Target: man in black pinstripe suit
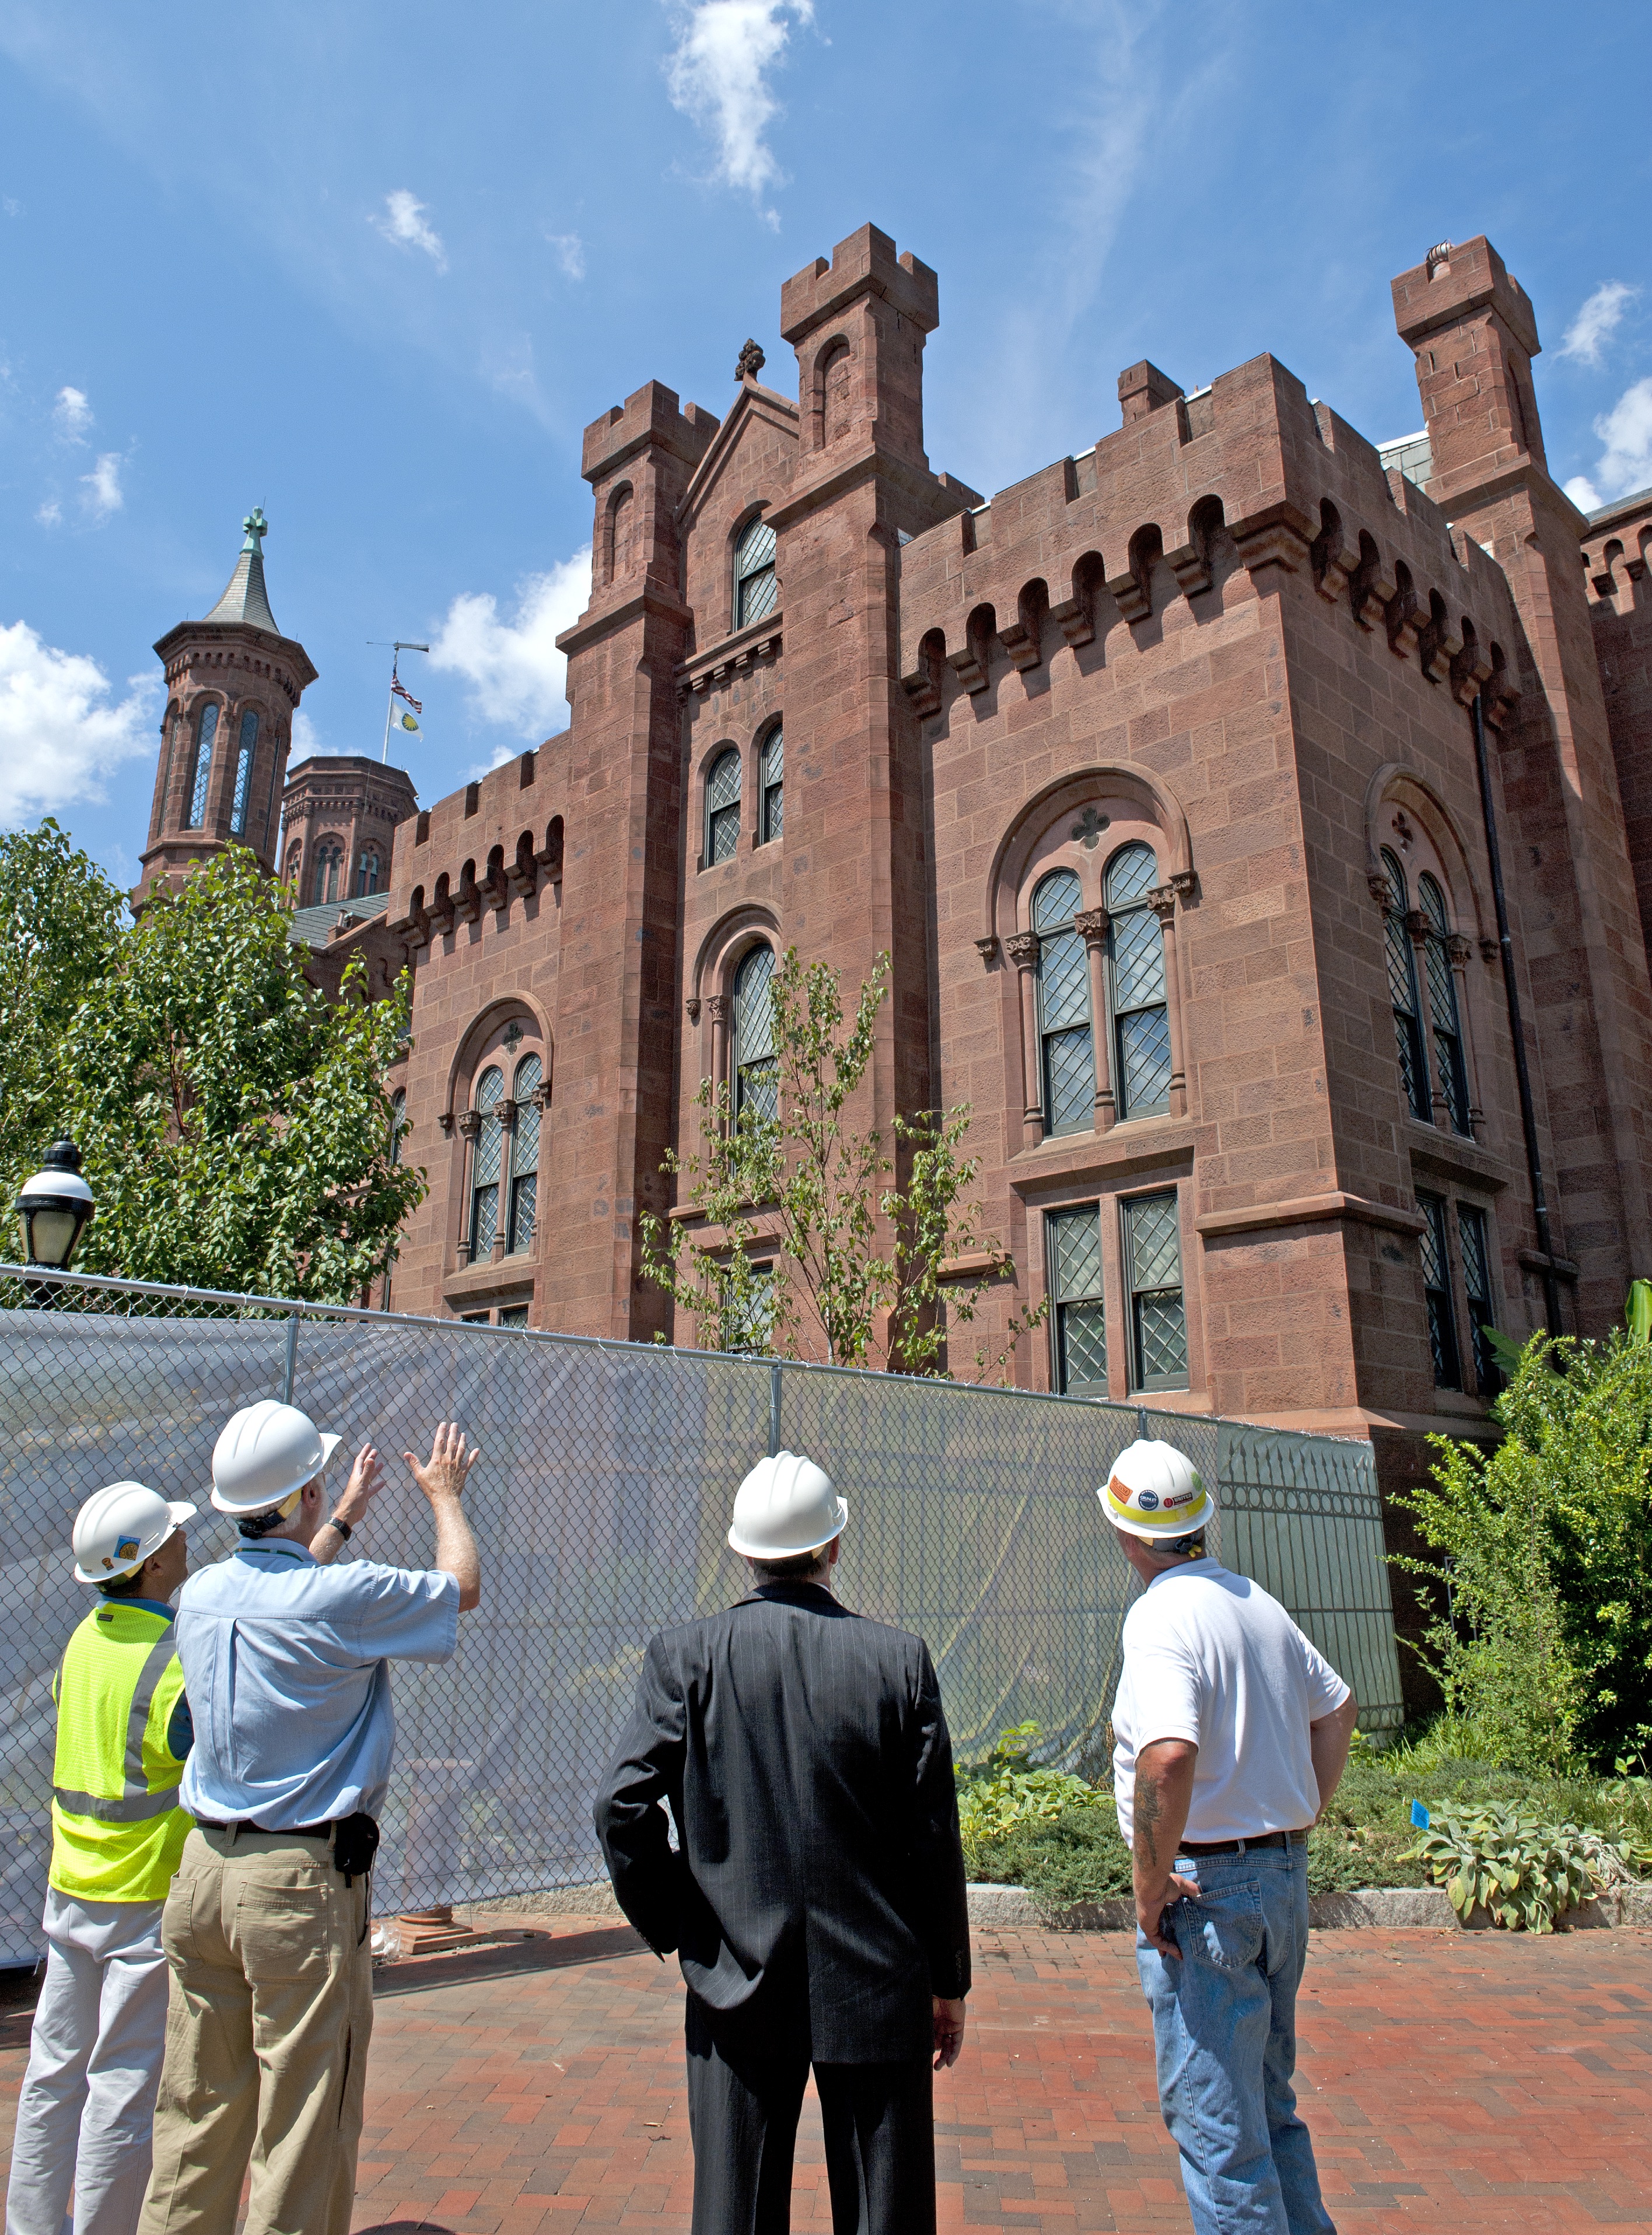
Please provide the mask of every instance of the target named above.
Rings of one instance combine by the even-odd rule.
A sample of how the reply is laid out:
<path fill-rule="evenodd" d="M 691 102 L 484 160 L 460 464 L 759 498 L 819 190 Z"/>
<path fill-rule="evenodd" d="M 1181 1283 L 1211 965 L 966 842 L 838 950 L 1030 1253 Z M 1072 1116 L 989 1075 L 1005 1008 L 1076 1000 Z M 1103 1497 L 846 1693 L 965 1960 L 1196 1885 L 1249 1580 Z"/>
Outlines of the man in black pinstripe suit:
<path fill-rule="evenodd" d="M 848 1506 L 810 1460 L 783 1452 L 761 1463 L 741 1485 L 728 1541 L 752 1563 L 754 1589 L 729 1610 L 657 1635 L 646 1650 L 636 1707 L 595 1805 L 596 1825 L 621 1909 L 659 1953 L 676 1950 L 685 1982 L 689 2115 L 695 2154 L 694 2235 L 786 2235 L 795 2130 L 811 2063 L 822 2109 L 834 2227 L 838 2235 L 928 2235 L 935 2226 L 932 2069 L 957 2061 L 971 1973 L 965 1884 L 948 1735 L 932 1661 L 921 1639 L 852 1615 L 829 1588 Z"/>

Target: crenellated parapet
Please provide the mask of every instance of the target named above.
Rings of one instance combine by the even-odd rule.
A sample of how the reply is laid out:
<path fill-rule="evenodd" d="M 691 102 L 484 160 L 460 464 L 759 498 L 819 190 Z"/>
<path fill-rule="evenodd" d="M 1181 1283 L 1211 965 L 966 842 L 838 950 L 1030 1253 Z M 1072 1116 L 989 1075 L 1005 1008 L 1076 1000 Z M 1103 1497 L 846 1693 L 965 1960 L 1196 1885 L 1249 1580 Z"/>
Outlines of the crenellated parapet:
<path fill-rule="evenodd" d="M 1374 638 L 1455 697 L 1471 700 L 1488 681 L 1487 717 L 1496 723 L 1514 693 L 1515 611 L 1501 567 L 1413 483 L 1384 466 L 1375 449 L 1270 357 L 1258 357 L 1190 396 L 1146 362 L 1119 376 L 1124 424 L 1081 456 L 1064 458 L 914 540 L 901 553 L 901 658 L 904 689 L 920 718 L 937 712 L 951 696 L 980 694 L 1008 668 L 1030 674 L 1059 654 L 1102 642 L 1111 660 L 1155 640 L 1169 604 L 1183 600 L 1202 613 L 1277 592 L 1290 579 L 1345 613 L 1349 628 Z"/>
<path fill-rule="evenodd" d="M 470 926 L 480 936 L 502 930 L 527 903 L 560 901 L 565 849 L 567 733 L 515 757 L 438 801 L 397 827 L 386 921 L 390 932 L 402 940 L 410 962 Z"/>

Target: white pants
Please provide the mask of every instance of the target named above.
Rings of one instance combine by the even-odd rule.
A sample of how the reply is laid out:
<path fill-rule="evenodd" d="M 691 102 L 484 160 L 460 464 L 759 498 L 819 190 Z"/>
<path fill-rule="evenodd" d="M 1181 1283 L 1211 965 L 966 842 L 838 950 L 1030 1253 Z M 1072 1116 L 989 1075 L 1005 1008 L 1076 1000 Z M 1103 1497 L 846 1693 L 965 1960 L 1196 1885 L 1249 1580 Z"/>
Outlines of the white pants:
<path fill-rule="evenodd" d="M 6 2205 L 6 2235 L 63 2235 L 74 2189 L 73 2235 L 134 2235 L 150 2173 L 152 2122 L 164 2046 L 168 1975 L 161 1939 L 162 1902 L 78 1901 L 49 1890 L 43 1922 L 49 1944 L 45 1977 L 33 2022 L 30 2060 L 21 2089 Z"/>

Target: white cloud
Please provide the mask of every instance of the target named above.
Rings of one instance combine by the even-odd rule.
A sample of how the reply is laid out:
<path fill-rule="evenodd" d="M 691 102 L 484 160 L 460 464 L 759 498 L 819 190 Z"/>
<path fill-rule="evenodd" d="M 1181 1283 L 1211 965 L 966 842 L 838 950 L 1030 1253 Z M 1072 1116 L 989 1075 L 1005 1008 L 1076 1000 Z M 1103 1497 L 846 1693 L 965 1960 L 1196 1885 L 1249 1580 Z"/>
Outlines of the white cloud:
<path fill-rule="evenodd" d="M 160 676 L 138 675 L 128 679 L 127 698 L 111 705 L 111 686 L 93 659 L 50 648 L 23 620 L 0 628 L 0 827 L 15 827 L 27 818 L 106 796 L 105 778 L 122 762 L 155 751 L 154 725 L 163 687 Z"/>
<path fill-rule="evenodd" d="M 1640 290 L 1616 279 L 1601 285 L 1584 302 L 1560 344 L 1559 354 L 1591 366 L 1601 364 L 1603 344 L 1616 331 L 1629 303 Z"/>
<path fill-rule="evenodd" d="M 56 499 L 49 499 L 40 505 L 36 513 L 36 521 L 43 526 L 52 527 L 60 524 L 62 517 L 61 505 Z"/>
<path fill-rule="evenodd" d="M 555 234 L 547 233 L 546 238 L 564 275 L 571 280 L 582 280 L 586 276 L 586 264 L 582 241 L 578 234 Z"/>
<path fill-rule="evenodd" d="M 9 197 L 0 197 L 0 209 L 7 218 L 15 218 L 21 213 L 22 205 L 16 199 Z"/>
<path fill-rule="evenodd" d="M 470 685 L 471 708 L 483 721 L 507 729 L 515 737 L 538 741 L 566 720 L 566 659 L 555 647 L 554 637 L 575 620 L 589 601 L 592 552 L 588 545 L 545 573 L 531 575 L 518 585 L 515 617 L 502 620 L 494 594 L 465 593 L 456 597 L 431 639 L 431 669 L 462 675 Z"/>
<path fill-rule="evenodd" d="M 789 17 L 806 25 L 813 21 L 813 0 L 694 0 L 694 5 L 675 0 L 678 36 L 665 64 L 672 104 L 714 136 L 718 152 L 713 174 L 760 202 L 766 191 L 785 181 L 764 134 L 781 110 L 765 75 L 782 56 L 790 36 Z M 764 214 L 777 226 L 777 218 L 771 209 Z"/>
<path fill-rule="evenodd" d="M 106 453 L 99 456 L 91 472 L 82 477 L 82 485 L 87 493 L 82 500 L 84 508 L 96 519 L 104 519 L 123 508 L 124 499 L 120 478 L 124 462 L 120 453 Z"/>
<path fill-rule="evenodd" d="M 53 416 L 60 434 L 70 441 L 83 442 L 87 430 L 95 422 L 85 392 L 67 384 L 59 392 L 54 405 Z"/>
<path fill-rule="evenodd" d="M 290 765 L 296 765 L 298 762 L 326 750 L 311 716 L 301 708 L 294 712 L 291 728 Z"/>
<path fill-rule="evenodd" d="M 1640 380 L 1624 391 L 1612 409 L 1594 422 L 1594 433 L 1605 447 L 1590 475 L 1576 476 L 1566 484 L 1566 494 L 1584 510 L 1596 510 L 1625 495 L 1652 485 L 1652 376 Z"/>
<path fill-rule="evenodd" d="M 399 189 L 386 194 L 384 214 L 371 216 L 369 220 L 387 239 L 398 246 L 419 249 L 430 258 L 441 272 L 448 269 L 444 246 L 439 235 L 425 220 L 425 206 L 410 190 Z"/>

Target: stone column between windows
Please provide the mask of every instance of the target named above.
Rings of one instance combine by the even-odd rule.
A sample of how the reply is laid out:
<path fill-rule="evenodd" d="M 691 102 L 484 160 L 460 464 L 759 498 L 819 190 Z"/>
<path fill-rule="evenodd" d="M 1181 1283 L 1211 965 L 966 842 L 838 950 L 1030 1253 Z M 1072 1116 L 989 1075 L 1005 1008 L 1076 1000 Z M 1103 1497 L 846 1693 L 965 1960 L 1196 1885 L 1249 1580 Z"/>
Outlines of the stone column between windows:
<path fill-rule="evenodd" d="M 719 1094 L 728 1084 L 729 997 L 718 993 L 709 997 L 707 1004 L 711 1026 L 711 1075 L 715 1094 Z"/>
<path fill-rule="evenodd" d="M 1111 1083 L 1111 1051 L 1105 988 L 1106 939 L 1111 921 L 1110 913 L 1102 908 L 1077 914 L 1073 925 L 1085 941 L 1088 965 L 1095 1082 L 1094 1102 L 1094 1131 L 1104 1134 L 1116 1123 L 1116 1097 Z"/>
<path fill-rule="evenodd" d="M 456 1122 L 461 1139 L 461 1222 L 458 1255 L 461 1270 L 471 1262 L 471 1222 L 473 1208 L 469 1182 L 474 1157 L 474 1145 L 479 1135 L 482 1114 L 475 1109 L 466 1109 L 457 1113 Z"/>
<path fill-rule="evenodd" d="M 490 1253 L 491 1262 L 501 1262 L 506 1255 L 515 1131 L 518 1114 L 518 1104 L 507 1097 L 496 1106 L 501 1129 L 500 1160 L 495 1236 Z"/>
<path fill-rule="evenodd" d="M 1452 933 L 1448 938 L 1447 947 L 1455 983 L 1460 1032 L 1468 1084 L 1470 1129 L 1477 1143 L 1482 1137 L 1485 1121 L 1467 980 L 1467 966 L 1472 954 L 1473 943 L 1465 934 Z"/>
<path fill-rule="evenodd" d="M 1023 1147 L 1037 1147 L 1044 1137 L 1041 1065 L 1038 1032 L 1036 973 L 1040 942 L 1036 933 L 1020 931 L 1005 941 L 1006 952 L 1017 968 L 1021 1028 L 1023 1088 Z"/>
<path fill-rule="evenodd" d="M 1159 921 L 1163 941 L 1167 1023 L 1170 1045 L 1171 1072 L 1168 1093 L 1170 1115 L 1185 1116 L 1187 1109 L 1187 1092 L 1180 1010 L 1180 987 L 1177 967 L 1176 919 L 1177 884 L 1173 882 L 1150 890 L 1145 898 Z"/>
<path fill-rule="evenodd" d="M 1422 909 L 1414 908 L 1407 911 L 1403 921 L 1412 942 L 1426 1079 L 1428 1086 L 1432 1121 L 1441 1131 L 1454 1131 L 1448 1092 L 1440 1072 L 1428 975 L 1427 937 L 1432 927 Z"/>

